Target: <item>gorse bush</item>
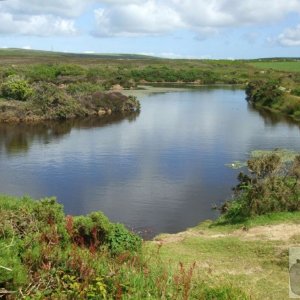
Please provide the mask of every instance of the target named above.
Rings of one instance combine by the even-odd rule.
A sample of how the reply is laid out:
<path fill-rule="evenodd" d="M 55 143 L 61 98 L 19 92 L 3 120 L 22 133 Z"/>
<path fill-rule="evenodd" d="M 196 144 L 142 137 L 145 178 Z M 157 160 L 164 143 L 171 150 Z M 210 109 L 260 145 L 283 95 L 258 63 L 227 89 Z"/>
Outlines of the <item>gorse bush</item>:
<path fill-rule="evenodd" d="M 112 286 L 114 278 L 107 277 L 111 257 L 125 253 L 124 260 L 130 260 L 134 253 L 141 250 L 141 238 L 128 231 L 124 226 L 112 223 L 100 212 L 94 212 L 87 216 L 65 217 L 61 206 L 52 198 L 34 201 L 29 198 L 16 199 L 11 197 L 0 196 L 0 289 L 12 290 L 16 291 L 21 290 L 36 299 L 40 293 L 41 298 L 62 293 L 65 299 L 75 298 L 98 299 L 96 295 L 102 295 L 101 300 L 108 292 L 108 285 Z M 28 292 L 27 287 L 37 282 L 39 283 Z"/>
<path fill-rule="evenodd" d="M 246 89 L 247 100 L 250 101 L 255 104 L 262 104 L 260 105 L 270 106 L 275 104 L 282 100 L 283 95 L 283 91 L 279 88 L 279 82 L 275 80 L 264 81 L 262 80 L 255 80 L 257 81 L 252 81 L 247 84 Z"/>
<path fill-rule="evenodd" d="M 128 231 L 123 224 L 114 224 L 108 234 L 106 238 L 106 240 L 108 247 L 110 251 L 113 255 L 118 255 L 127 251 L 138 251 L 141 247 L 141 239 L 136 235 Z"/>
<path fill-rule="evenodd" d="M 266 81 L 260 80 L 256 80 L 249 83 L 246 88 L 247 101 L 251 102 L 255 106 L 270 109 L 284 114 L 290 116 L 295 119 L 300 120 L 300 104 L 298 96 L 298 89 L 294 89 L 291 93 L 286 92 L 285 89 L 279 86 L 279 81 L 273 80 Z"/>
<path fill-rule="evenodd" d="M 86 216 L 65 216 L 61 205 L 53 198 L 47 198 L 40 201 L 35 201 L 27 197 L 19 199 L 0 195 L 0 298 L 4 292 L 6 299 L 139 299 L 217 299 L 233 299 L 237 296 L 241 299 L 248 299 L 241 291 L 230 286 L 212 286 L 202 281 L 194 281 L 195 263 L 190 266 L 186 266 L 180 263 L 176 269 L 167 264 L 163 263 L 159 254 L 160 246 L 143 251 L 141 238 L 126 229 L 123 225 L 111 223 L 102 212 L 94 212 Z"/>
<path fill-rule="evenodd" d="M 8 77 L 7 77 L 3 83 L 1 85 L 1 93 L 3 97 L 10 99 L 22 101 L 25 101 L 32 95 L 33 91 L 32 89 L 26 80 L 16 75 L 12 75 Z"/>
<path fill-rule="evenodd" d="M 39 82 L 34 85 L 34 92 L 31 98 L 32 105 L 36 109 L 36 113 L 42 115 L 47 115 L 48 118 L 60 119 L 73 118 L 71 117 L 81 116 L 85 115 L 84 108 L 73 98 L 66 93 L 65 90 L 58 87 L 55 84 L 43 82 Z"/>
<path fill-rule="evenodd" d="M 280 157 L 275 153 L 261 155 L 261 156 L 250 159 L 247 164 L 249 172 L 246 174 L 240 173 L 238 177 L 239 183 L 234 189 L 235 194 L 234 199 L 225 203 L 221 209 L 226 219 L 234 221 L 238 221 L 252 216 L 265 214 L 274 212 L 295 211 L 300 211 L 300 156 L 296 156 L 293 162 L 283 162 Z"/>
<path fill-rule="evenodd" d="M 141 110 L 140 109 L 140 102 L 135 98 L 137 97 L 130 96 L 128 97 L 118 92 L 102 93 L 104 92 L 97 92 L 92 95 L 91 99 L 89 99 L 89 103 L 94 105 L 98 109 L 103 109 L 107 111 L 109 110 L 112 112 L 128 112 L 132 111 L 132 112 Z"/>

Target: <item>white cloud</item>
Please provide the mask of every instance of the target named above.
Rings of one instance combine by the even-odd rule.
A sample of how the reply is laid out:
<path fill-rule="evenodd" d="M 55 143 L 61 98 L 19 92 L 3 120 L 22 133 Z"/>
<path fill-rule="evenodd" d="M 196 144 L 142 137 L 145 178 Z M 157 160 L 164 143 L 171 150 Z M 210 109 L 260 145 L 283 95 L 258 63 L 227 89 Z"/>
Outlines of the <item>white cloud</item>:
<path fill-rule="evenodd" d="M 267 24 L 280 20 L 290 13 L 300 13 L 300 0 L 202 0 L 82 0 L 52 0 L 48 1 L 34 0 L 9 0 L 0 2 L 0 27 L 0 33 L 14 33 L 44 36 L 65 34 L 69 35 L 76 33 L 75 24 L 76 20 L 82 16 L 84 12 L 96 7 L 94 11 L 95 21 L 95 27 L 92 31 L 94 36 L 132 36 L 155 35 L 173 32 L 177 30 L 186 29 L 194 32 L 196 37 L 201 40 L 228 28 L 250 25 Z"/>
<path fill-rule="evenodd" d="M 174 31 L 178 29 L 188 29 L 194 31 L 199 40 L 216 33 L 225 28 L 249 25 L 266 24 L 277 21 L 285 17 L 288 13 L 295 12 L 300 13 L 300 0 L 245 0 L 243 1 L 237 0 L 149 0 L 145 1 L 113 0 L 99 1 L 108 5 L 103 8 L 95 10 L 96 29 L 93 35 L 102 36 L 131 36 L 161 34 Z"/>
<path fill-rule="evenodd" d="M 57 17 L 46 15 L 22 16 L 17 17 L 11 14 L 7 13 L 0 13 L 0 33 L 5 34 L 13 34 L 30 35 L 41 36 L 64 35 L 72 35 L 76 34 L 77 30 L 75 28 L 74 21 Z"/>
<path fill-rule="evenodd" d="M 300 46 L 300 25 L 299 23 L 296 27 L 287 29 L 276 38 L 275 41 L 276 42 L 283 46 L 291 47 L 294 46 Z"/>
<path fill-rule="evenodd" d="M 134 36 L 152 34 L 160 34 L 174 30 L 174 29 L 183 27 L 184 25 L 179 16 L 178 13 L 171 8 L 163 4 L 159 4 L 150 0 L 140 5 L 133 3 L 126 5 L 119 5 L 113 6 L 107 9 L 95 9 L 95 15 L 97 28 L 94 32 L 94 35 L 99 36 Z"/>
<path fill-rule="evenodd" d="M 5 12 L 9 12 L 13 14 L 30 15 L 46 15 L 50 14 L 58 16 L 67 17 L 72 17 L 79 16 L 87 7 L 91 3 L 96 1 L 90 0 L 62 0 L 64 1 L 56 0 L 45 1 L 37 0 L 8 0 L 0 3 L 0 10 Z"/>

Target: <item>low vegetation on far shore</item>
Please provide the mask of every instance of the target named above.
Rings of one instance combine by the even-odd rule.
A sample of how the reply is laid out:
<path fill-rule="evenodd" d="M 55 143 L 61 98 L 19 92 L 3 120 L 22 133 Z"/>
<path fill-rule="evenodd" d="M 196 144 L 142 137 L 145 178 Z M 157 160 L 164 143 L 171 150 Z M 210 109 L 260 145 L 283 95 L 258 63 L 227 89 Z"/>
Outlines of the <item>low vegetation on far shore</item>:
<path fill-rule="evenodd" d="M 25 121 L 30 122 L 45 120 L 59 120 L 96 115 L 101 116 L 106 114 L 132 112 L 138 112 L 140 109 L 140 103 L 134 96 L 126 96 L 118 92 L 114 92 L 104 93 L 101 86 L 84 83 L 75 85 L 70 85 L 66 88 L 63 84 L 59 86 L 51 82 L 41 81 L 31 83 L 27 80 L 17 75 L 10 75 L 2 81 L 0 92 L 3 98 L 0 102 L 0 121 L 5 122 L 18 122 Z"/>
<path fill-rule="evenodd" d="M 135 55 L 86 55 L 66 54 L 13 49 L 0 49 L 0 57 L 2 64 L 0 71 L 0 122 L 38 121 L 48 119 L 66 119 L 91 115 L 98 115 L 109 114 L 115 111 L 137 111 L 141 108 L 139 103 L 133 96 L 126 99 L 119 93 L 124 89 L 135 89 L 138 85 L 151 84 L 186 86 L 193 86 L 223 84 L 236 85 L 245 87 L 254 80 L 261 82 L 269 81 L 276 82 L 278 86 L 288 91 L 280 101 L 276 98 L 274 103 L 265 103 L 263 99 L 256 103 L 256 107 L 264 107 L 299 119 L 299 98 L 300 78 L 298 69 L 299 61 L 295 59 L 291 59 L 237 60 L 174 60 Z M 264 85 L 260 88 L 264 94 Z M 272 93 L 277 93 L 276 88 Z M 114 94 L 110 97 L 112 90 Z"/>

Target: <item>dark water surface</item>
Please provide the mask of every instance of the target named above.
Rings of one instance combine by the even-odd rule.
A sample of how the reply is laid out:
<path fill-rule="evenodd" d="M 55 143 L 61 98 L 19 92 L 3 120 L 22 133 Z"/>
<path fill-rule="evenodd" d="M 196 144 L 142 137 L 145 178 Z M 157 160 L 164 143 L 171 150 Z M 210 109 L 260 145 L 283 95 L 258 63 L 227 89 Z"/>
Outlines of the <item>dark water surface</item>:
<path fill-rule="evenodd" d="M 279 147 L 300 150 L 300 135 L 299 126 L 265 113 L 255 111 L 246 104 L 244 91 L 231 89 L 212 89 L 204 88 L 199 90 L 188 90 L 179 92 L 148 94 L 141 97 L 142 109 L 141 114 L 126 117 L 116 116 L 99 120 L 94 119 L 31 126 L 19 125 L 0 125 L 0 193 L 19 195 L 28 194 L 36 198 L 47 196 L 57 196 L 59 202 L 63 203 L 67 214 L 84 214 L 96 210 L 101 210 L 114 221 L 121 222 L 137 230 L 150 230 L 150 236 L 162 232 L 176 232 L 195 225 L 204 219 L 216 217 L 217 213 L 210 208 L 231 196 L 231 188 L 236 182 L 237 171 L 223 166 L 235 160 L 245 160 L 250 151 L 256 149 L 271 149 Z"/>

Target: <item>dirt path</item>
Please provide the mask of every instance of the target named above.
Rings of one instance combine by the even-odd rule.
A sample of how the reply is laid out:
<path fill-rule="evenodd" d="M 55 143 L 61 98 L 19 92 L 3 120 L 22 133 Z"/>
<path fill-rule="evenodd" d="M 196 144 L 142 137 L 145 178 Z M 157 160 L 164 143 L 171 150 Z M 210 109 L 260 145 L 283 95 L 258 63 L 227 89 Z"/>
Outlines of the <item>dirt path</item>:
<path fill-rule="evenodd" d="M 300 224 L 280 224 L 276 225 L 271 225 L 259 226 L 248 229 L 242 229 L 236 230 L 230 233 L 217 233 L 207 230 L 202 231 L 200 230 L 191 229 L 180 233 L 174 234 L 163 235 L 156 238 L 154 242 L 163 244 L 168 243 L 174 243 L 179 242 L 189 237 L 200 237 L 210 239 L 216 238 L 231 237 L 238 237 L 244 240 L 272 240 L 287 241 L 294 236 L 299 235 L 300 237 Z"/>

